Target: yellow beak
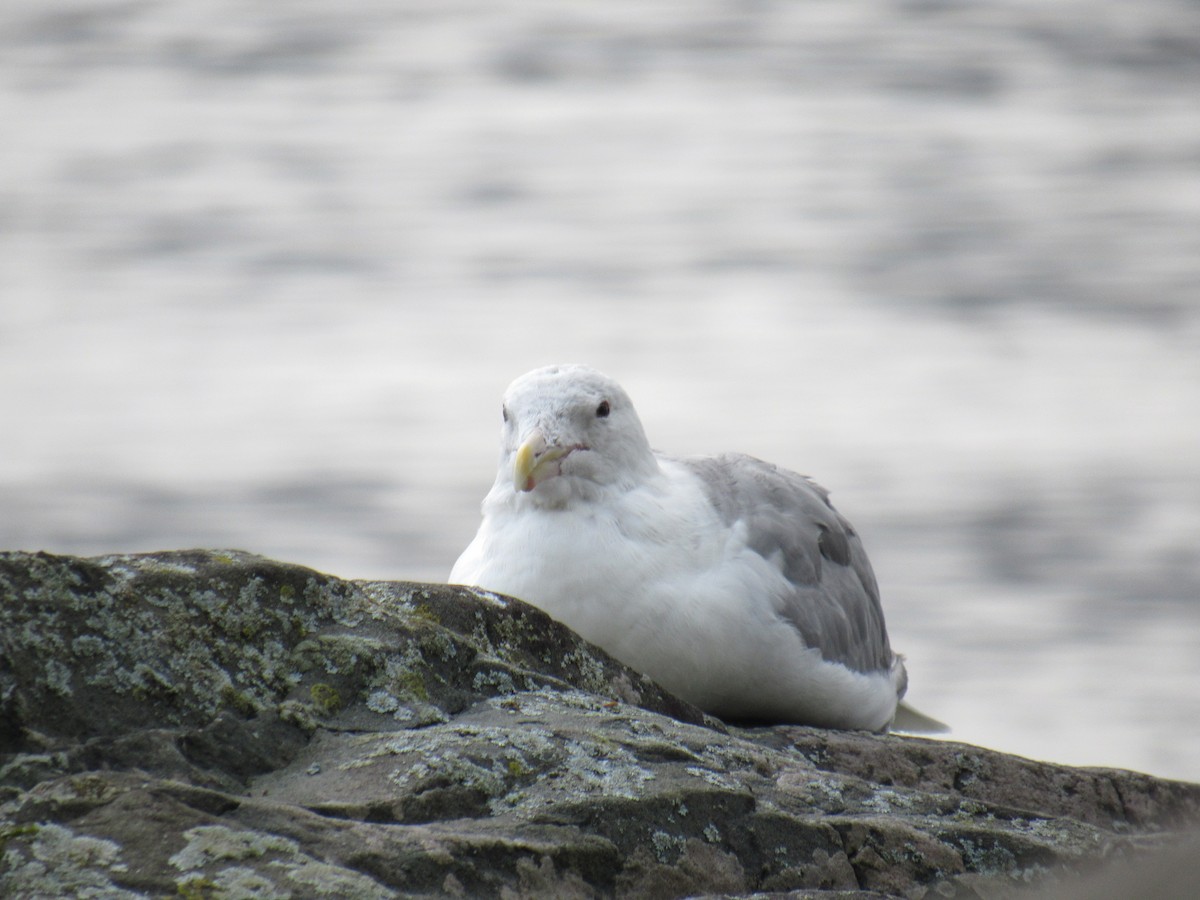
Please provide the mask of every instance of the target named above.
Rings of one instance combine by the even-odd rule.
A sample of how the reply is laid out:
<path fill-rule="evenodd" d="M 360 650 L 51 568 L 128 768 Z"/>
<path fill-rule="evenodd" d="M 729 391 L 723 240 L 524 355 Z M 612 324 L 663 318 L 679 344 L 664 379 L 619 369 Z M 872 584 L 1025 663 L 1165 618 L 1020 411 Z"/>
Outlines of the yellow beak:
<path fill-rule="evenodd" d="M 571 448 L 548 446 L 544 436 L 539 430 L 534 430 L 518 449 L 514 457 L 513 472 L 514 487 L 519 491 L 531 491 L 539 483 L 560 473 L 555 464 L 571 452 Z"/>

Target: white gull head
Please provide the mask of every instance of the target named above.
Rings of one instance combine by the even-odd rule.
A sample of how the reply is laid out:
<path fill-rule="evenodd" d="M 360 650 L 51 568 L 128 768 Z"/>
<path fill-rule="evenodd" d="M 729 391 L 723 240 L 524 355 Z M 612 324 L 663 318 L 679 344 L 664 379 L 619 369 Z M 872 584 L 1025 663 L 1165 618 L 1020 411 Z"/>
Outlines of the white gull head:
<path fill-rule="evenodd" d="M 582 365 L 555 365 L 534 370 L 514 381 L 505 393 L 502 406 L 501 459 L 494 494 L 511 487 L 515 500 L 542 506 L 561 506 L 575 499 L 590 499 L 604 490 L 630 488 L 655 472 L 658 466 L 633 404 L 620 385 L 600 372 Z"/>

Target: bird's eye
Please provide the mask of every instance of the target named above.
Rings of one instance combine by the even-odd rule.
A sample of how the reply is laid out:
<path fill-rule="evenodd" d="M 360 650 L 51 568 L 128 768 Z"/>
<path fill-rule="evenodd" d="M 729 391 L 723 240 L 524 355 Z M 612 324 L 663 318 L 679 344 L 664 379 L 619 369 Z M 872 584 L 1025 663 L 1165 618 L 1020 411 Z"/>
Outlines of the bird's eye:
<path fill-rule="evenodd" d="M 605 400 L 598 405 L 596 412 L 596 416 L 599 418 L 607 417 L 610 413 L 610 406 L 609 401 Z"/>
<path fill-rule="evenodd" d="M 503 421 L 507 423 L 509 420 L 509 415 L 506 406 L 502 405 L 502 415 Z"/>

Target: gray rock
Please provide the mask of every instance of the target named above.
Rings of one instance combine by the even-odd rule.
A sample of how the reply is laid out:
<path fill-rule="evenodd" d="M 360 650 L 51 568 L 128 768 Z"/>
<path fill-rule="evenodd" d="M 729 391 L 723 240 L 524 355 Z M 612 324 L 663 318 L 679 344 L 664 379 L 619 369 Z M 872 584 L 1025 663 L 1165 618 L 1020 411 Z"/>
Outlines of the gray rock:
<path fill-rule="evenodd" d="M 199 551 L 85 559 L 21 553 L 0 554 L 0 895 L 7 897 L 397 897 L 420 896 L 585 897 L 1000 897 L 1077 888 L 1075 872 L 1101 861 L 1141 860 L 1169 846 L 1200 821 L 1200 787 L 1123 771 L 1058 767 L 945 741 L 788 727 L 729 728 L 670 695 L 520 601 L 444 585 L 350 582 L 243 553 Z"/>

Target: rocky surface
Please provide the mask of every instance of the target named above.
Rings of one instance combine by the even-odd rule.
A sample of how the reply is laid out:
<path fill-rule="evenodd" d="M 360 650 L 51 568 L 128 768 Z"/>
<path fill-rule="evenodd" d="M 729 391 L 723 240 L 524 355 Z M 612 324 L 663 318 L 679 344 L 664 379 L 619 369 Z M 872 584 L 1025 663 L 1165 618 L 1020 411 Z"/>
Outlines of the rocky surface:
<path fill-rule="evenodd" d="M 787 727 L 729 728 L 684 704 L 521 602 L 444 585 L 350 582 L 238 552 L 183 552 L 87 559 L 20 553 L 0 554 L 0 897 L 360 898 L 422 896 L 586 897 L 620 896 L 996 897 L 1073 887 L 1076 871 L 1101 859 L 1137 861 L 1200 824 L 1200 787 L 1128 772 L 1055 766 L 944 741 Z"/>

